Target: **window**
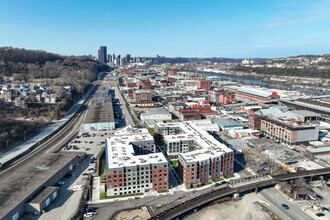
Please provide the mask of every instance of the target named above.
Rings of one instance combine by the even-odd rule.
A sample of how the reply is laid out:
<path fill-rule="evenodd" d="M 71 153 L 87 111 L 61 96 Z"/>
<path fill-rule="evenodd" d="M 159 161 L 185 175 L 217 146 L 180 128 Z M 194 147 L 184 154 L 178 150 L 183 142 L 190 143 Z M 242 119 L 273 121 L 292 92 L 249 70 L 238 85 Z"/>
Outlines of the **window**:
<path fill-rule="evenodd" d="M 116 178 L 118 176 L 115 175 L 112 177 Z"/>
<path fill-rule="evenodd" d="M 157 182 L 157 179 L 154 179 L 154 182 Z"/>

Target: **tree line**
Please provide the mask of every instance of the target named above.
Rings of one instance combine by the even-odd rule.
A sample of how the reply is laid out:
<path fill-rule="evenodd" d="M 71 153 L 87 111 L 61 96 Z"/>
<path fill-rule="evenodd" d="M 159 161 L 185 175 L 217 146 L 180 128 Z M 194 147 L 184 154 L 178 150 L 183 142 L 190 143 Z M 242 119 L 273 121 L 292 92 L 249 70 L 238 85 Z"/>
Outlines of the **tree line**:
<path fill-rule="evenodd" d="M 0 76 L 14 76 L 14 81 L 23 83 L 32 82 L 39 79 L 43 79 L 52 85 L 70 86 L 80 94 L 84 92 L 86 88 L 96 77 L 96 73 L 104 71 L 109 71 L 109 67 L 87 56 L 63 56 L 38 50 L 30 50 L 7 47 L 0 47 Z"/>
<path fill-rule="evenodd" d="M 330 78 L 330 70 L 328 69 L 319 69 L 316 67 L 307 68 L 303 69 L 293 68 L 286 68 L 266 67 L 249 67 L 240 65 L 236 65 L 233 69 L 233 70 L 241 72 L 245 72 L 247 73 L 254 72 L 258 74 L 262 74 L 268 76 L 268 75 L 287 76 L 305 77 L 326 78 Z"/>

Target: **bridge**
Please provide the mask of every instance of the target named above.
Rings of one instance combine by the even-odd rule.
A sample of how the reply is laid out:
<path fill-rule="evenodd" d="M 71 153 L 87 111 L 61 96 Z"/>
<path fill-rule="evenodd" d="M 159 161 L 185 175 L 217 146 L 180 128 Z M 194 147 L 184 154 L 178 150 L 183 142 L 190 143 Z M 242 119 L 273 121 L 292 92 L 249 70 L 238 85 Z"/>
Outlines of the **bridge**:
<path fill-rule="evenodd" d="M 229 181 L 228 186 L 207 193 L 191 199 L 174 206 L 170 207 L 166 210 L 151 217 L 150 219 L 155 220 L 163 220 L 174 219 L 179 217 L 192 210 L 196 210 L 200 207 L 223 197 L 252 190 L 257 190 L 260 188 L 274 185 L 281 181 L 292 180 L 294 179 L 310 177 L 326 175 L 330 174 L 330 168 L 322 168 L 324 169 L 319 169 L 307 171 L 299 171 L 295 173 L 291 173 L 280 175 L 275 175 L 270 178 L 266 180 L 262 180 L 252 183 L 248 183 L 242 186 L 234 187 L 236 182 L 242 182 L 245 178 L 245 180 L 249 180 L 254 177 L 254 176 L 240 179 L 242 180 Z"/>

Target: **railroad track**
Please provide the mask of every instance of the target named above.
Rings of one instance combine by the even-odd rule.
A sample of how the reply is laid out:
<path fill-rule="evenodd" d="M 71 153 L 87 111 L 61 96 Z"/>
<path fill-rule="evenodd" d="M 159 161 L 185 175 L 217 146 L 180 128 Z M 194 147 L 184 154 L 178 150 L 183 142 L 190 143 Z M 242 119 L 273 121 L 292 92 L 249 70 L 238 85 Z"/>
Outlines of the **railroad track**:
<path fill-rule="evenodd" d="M 74 137 L 76 133 L 73 129 L 79 130 L 80 125 L 82 117 L 84 112 L 84 108 L 89 104 L 90 98 L 88 98 L 85 102 L 80 108 L 74 117 L 59 131 L 47 140 L 36 147 L 31 151 L 14 162 L 12 163 L 6 168 L 0 171 L 0 179 L 4 179 L 9 175 L 13 173 L 18 169 L 24 166 L 26 162 L 37 158 L 48 151 L 53 152 L 57 152 L 61 149 L 64 144 L 68 142 Z M 93 95 L 91 93 L 90 97 Z"/>

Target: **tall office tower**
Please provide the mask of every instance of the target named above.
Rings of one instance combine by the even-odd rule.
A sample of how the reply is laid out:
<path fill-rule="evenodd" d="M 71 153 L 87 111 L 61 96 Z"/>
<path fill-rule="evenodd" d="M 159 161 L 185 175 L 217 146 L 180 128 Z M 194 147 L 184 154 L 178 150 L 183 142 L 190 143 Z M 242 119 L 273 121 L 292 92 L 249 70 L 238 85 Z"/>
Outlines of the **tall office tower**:
<path fill-rule="evenodd" d="M 126 64 L 130 63 L 131 59 L 131 58 L 130 54 L 127 54 L 125 58 L 125 60 Z"/>
<path fill-rule="evenodd" d="M 120 59 L 120 64 L 121 66 L 125 65 L 125 58 L 124 57 Z"/>
<path fill-rule="evenodd" d="M 112 57 L 112 62 L 114 62 L 116 58 L 115 54 L 113 52 Z"/>
<path fill-rule="evenodd" d="M 99 52 L 100 50 L 99 54 L 99 58 L 98 60 L 103 63 L 107 63 L 107 50 L 106 46 L 101 46 Z"/>
<path fill-rule="evenodd" d="M 140 57 L 138 56 L 136 60 L 136 62 L 140 62 Z"/>
<path fill-rule="evenodd" d="M 112 61 L 112 57 L 109 53 L 107 56 L 108 58 L 108 62 L 111 63 Z"/>
<path fill-rule="evenodd" d="M 96 54 L 96 59 L 99 60 L 100 54 L 100 50 L 98 48 Z"/>

